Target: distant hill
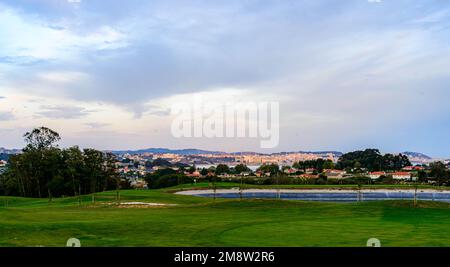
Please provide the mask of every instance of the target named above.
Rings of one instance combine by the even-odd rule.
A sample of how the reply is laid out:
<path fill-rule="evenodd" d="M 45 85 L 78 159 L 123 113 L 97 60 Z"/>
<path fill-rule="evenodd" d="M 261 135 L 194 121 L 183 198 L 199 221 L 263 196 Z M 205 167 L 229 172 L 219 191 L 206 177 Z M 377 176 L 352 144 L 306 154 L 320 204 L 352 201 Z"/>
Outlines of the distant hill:
<path fill-rule="evenodd" d="M 0 160 L 8 161 L 8 160 L 10 156 L 10 154 L 2 153 L 0 153 Z"/>
<path fill-rule="evenodd" d="M 295 151 L 289 152 L 267 153 L 263 153 L 247 151 L 227 153 L 219 151 L 213 151 L 197 149 L 179 149 L 157 148 L 146 148 L 148 149 L 132 150 L 123 150 L 109 151 L 117 155 L 128 154 L 141 154 L 145 153 L 160 154 L 168 154 L 189 155 L 212 154 L 226 154 L 238 156 L 241 155 L 283 155 L 297 153 L 308 154 L 320 156 L 331 154 L 336 158 L 342 157 L 343 153 L 338 151 Z M 432 160 L 430 156 L 417 152 L 410 152 L 408 151 L 401 153 L 411 158 L 409 159 L 415 162 L 428 162 Z"/>
<path fill-rule="evenodd" d="M 427 160 L 432 160 L 432 157 L 429 156 L 422 153 L 416 152 L 404 152 L 401 154 L 408 156 L 409 158 L 413 158 Z"/>
<path fill-rule="evenodd" d="M 244 151 L 246 152 L 233 152 L 228 154 L 233 155 L 240 156 L 251 155 L 264 155 L 264 153 L 253 152 L 249 151 Z"/>
<path fill-rule="evenodd" d="M 429 156 L 422 153 L 414 152 L 403 152 L 402 154 L 407 156 L 412 164 L 415 165 L 428 164 L 435 160 L 436 160 Z"/>
<path fill-rule="evenodd" d="M 320 155 L 327 154 L 333 154 L 335 156 L 339 157 L 343 155 L 343 153 L 338 151 L 300 151 L 297 153 L 313 154 L 322 154 Z"/>
<path fill-rule="evenodd" d="M 1 147 L 0 148 L 0 154 L 8 154 L 12 155 L 21 153 L 22 151 L 18 149 L 8 149 Z"/>
<path fill-rule="evenodd" d="M 127 154 L 141 154 L 145 153 L 160 154 L 168 154 L 189 155 L 212 154 L 220 154 L 241 155 L 281 155 L 297 153 L 308 154 L 323 156 L 328 154 L 332 154 L 336 158 L 342 157 L 343 153 L 338 151 L 295 151 L 289 152 L 267 153 L 263 153 L 247 151 L 227 153 L 219 151 L 213 151 L 190 148 L 192 149 L 179 149 L 157 148 L 146 148 L 148 149 L 132 150 L 118 150 L 108 151 L 118 155 Z M 429 162 L 433 160 L 433 158 L 420 152 L 415 152 L 407 151 L 401 153 L 409 158 L 416 163 L 424 163 Z M 18 154 L 22 152 L 21 150 L 17 149 L 7 149 L 0 146 L 0 160 L 7 160 L 12 155 Z"/>
<path fill-rule="evenodd" d="M 189 155 L 210 154 L 221 154 L 224 152 L 215 151 L 211 151 L 195 149 L 178 149 L 172 150 L 174 149 L 160 148 L 147 148 L 149 149 L 133 150 L 126 150 L 112 151 L 112 153 L 117 154 L 141 154 L 145 153 L 160 154 L 171 153 L 169 154 Z"/>
<path fill-rule="evenodd" d="M 147 148 L 149 149 L 131 150 L 116 150 L 111 152 L 115 154 L 140 154 L 147 153 L 158 154 L 162 154 L 169 153 L 167 154 L 189 155 L 210 154 L 228 154 L 223 152 L 219 151 L 214 151 L 195 149 L 178 149 L 156 148 Z M 339 157 L 344 153 L 336 151 L 298 151 L 292 152 L 266 153 L 262 153 L 247 151 L 243 152 L 237 152 L 227 153 L 231 155 L 279 155 L 297 153 L 309 154 L 320 155 L 332 154 L 336 157 Z"/>
<path fill-rule="evenodd" d="M 8 161 L 10 157 L 10 156 L 15 155 L 21 153 L 21 150 L 15 149 L 8 149 L 0 147 L 0 160 Z"/>

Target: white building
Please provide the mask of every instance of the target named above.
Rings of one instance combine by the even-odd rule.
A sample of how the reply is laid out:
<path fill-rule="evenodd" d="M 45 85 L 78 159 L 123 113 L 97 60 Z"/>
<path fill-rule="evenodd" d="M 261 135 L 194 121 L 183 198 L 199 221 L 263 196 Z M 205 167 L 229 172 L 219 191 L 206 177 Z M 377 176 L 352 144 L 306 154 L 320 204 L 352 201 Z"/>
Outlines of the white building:
<path fill-rule="evenodd" d="M 329 170 L 324 170 L 324 172 L 327 177 L 327 178 L 334 179 L 342 179 L 346 173 L 346 171 L 341 170 L 337 170 L 331 169 Z"/>
<path fill-rule="evenodd" d="M 372 179 L 378 179 L 382 176 L 384 176 L 387 174 L 384 172 L 371 172 L 367 175 Z"/>
<path fill-rule="evenodd" d="M 406 180 L 412 179 L 411 178 L 411 173 L 407 172 L 394 172 L 396 173 L 392 173 L 392 175 L 393 179 Z"/>

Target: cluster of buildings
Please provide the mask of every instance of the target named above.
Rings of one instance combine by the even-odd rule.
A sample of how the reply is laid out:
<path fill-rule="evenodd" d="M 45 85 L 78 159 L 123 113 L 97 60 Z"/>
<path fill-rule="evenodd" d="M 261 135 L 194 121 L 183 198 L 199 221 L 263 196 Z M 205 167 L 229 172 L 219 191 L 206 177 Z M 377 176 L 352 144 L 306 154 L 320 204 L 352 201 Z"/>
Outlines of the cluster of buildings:
<path fill-rule="evenodd" d="M 200 169 L 206 168 L 220 164 L 225 164 L 231 167 L 241 164 L 255 167 L 250 171 L 238 175 L 245 176 L 268 177 L 271 173 L 263 173 L 255 169 L 264 164 L 270 164 L 274 163 L 280 166 L 285 166 L 282 171 L 288 176 L 309 179 L 316 179 L 321 176 L 325 176 L 329 179 L 343 179 L 358 176 L 368 177 L 372 179 L 378 179 L 382 177 L 391 177 L 396 180 L 412 180 L 416 179 L 418 171 L 423 170 L 423 167 L 417 166 L 409 166 L 404 168 L 400 171 L 384 172 L 366 172 L 355 174 L 344 170 L 330 169 L 325 169 L 322 173 L 318 173 L 315 169 L 311 168 L 304 170 L 300 170 L 290 167 L 296 162 L 310 160 L 322 159 L 337 162 L 340 155 L 335 152 L 293 152 L 289 153 L 264 154 L 254 153 L 230 153 L 192 154 L 185 155 L 183 154 L 161 153 L 123 154 L 118 157 L 117 167 L 120 173 L 132 181 L 132 182 L 141 181 L 143 176 L 162 168 L 171 168 L 175 170 L 185 167 L 186 170 L 192 166 L 196 167 L 195 171 L 185 172 L 185 175 L 196 178 L 203 178 L 214 175 L 213 171 L 201 174 Z M 163 164 L 158 166 L 151 163 L 156 159 L 160 160 Z M 237 176 L 232 174 L 222 174 L 223 178 Z"/>
<path fill-rule="evenodd" d="M 297 162 L 302 161 L 322 159 L 326 160 L 330 160 L 336 163 L 341 153 L 335 152 L 287 152 L 285 153 L 264 154 L 252 153 L 245 153 L 234 156 L 236 162 L 241 163 L 248 165 L 258 165 L 275 163 L 281 166 L 290 166 Z"/>
<path fill-rule="evenodd" d="M 420 166 L 407 166 L 402 169 L 402 171 L 394 172 L 383 172 L 385 171 L 378 172 L 370 172 L 366 175 L 372 179 L 377 179 L 384 176 L 392 176 L 393 179 L 402 180 L 416 179 L 415 178 L 415 174 L 419 171 L 424 170 L 424 168 Z"/>
<path fill-rule="evenodd" d="M 182 167 L 185 175 L 197 179 L 207 178 L 216 174 L 209 168 L 220 164 L 224 164 L 231 167 L 241 164 L 248 166 L 251 170 L 238 174 L 222 174 L 217 176 L 224 178 L 246 177 L 250 176 L 257 177 L 270 177 L 272 173 L 264 173 L 256 169 L 263 164 L 276 164 L 282 168 L 282 172 L 287 176 L 295 178 L 312 179 L 316 179 L 324 176 L 328 179 L 342 179 L 354 177 L 367 177 L 375 180 L 384 177 L 391 177 L 396 180 L 416 180 L 418 172 L 425 168 L 418 166 L 409 166 L 404 168 L 400 171 L 384 172 L 386 171 L 370 172 L 366 172 L 355 174 L 344 170 L 330 169 L 326 169 L 319 173 L 315 168 L 309 168 L 305 170 L 301 170 L 291 167 L 297 162 L 302 161 L 322 159 L 337 162 L 341 154 L 338 152 L 297 152 L 266 154 L 247 152 L 249 153 L 210 153 L 188 154 L 166 153 L 142 153 L 134 154 L 126 153 L 118 155 L 116 165 L 119 174 L 130 182 L 133 187 L 138 188 L 145 188 L 146 185 L 143 178 L 148 174 L 164 168 L 170 168 L 179 172 Z M 7 160 L 0 160 L 0 174 L 6 170 Z M 205 168 L 207 171 L 200 171 Z"/>
<path fill-rule="evenodd" d="M 270 164 L 274 163 L 280 166 L 291 166 L 296 162 L 310 160 L 316 160 L 320 158 L 326 160 L 331 160 L 336 163 L 340 155 L 340 152 L 292 152 L 268 154 L 264 154 L 248 152 L 243 152 L 241 153 L 221 153 L 199 154 L 152 153 L 130 154 L 124 154 L 119 156 L 119 162 L 118 167 L 122 169 L 124 172 L 131 171 L 139 171 L 143 172 L 148 171 L 145 167 L 146 162 L 156 159 L 162 159 L 167 161 L 174 165 L 187 165 L 191 166 L 195 165 L 200 166 L 211 166 L 221 164 L 225 164 L 229 166 L 234 166 L 240 164 L 244 164 L 248 166 L 259 166 L 265 164 Z M 129 162 L 133 162 L 136 166 L 130 166 Z"/>
<path fill-rule="evenodd" d="M 298 170 L 291 168 L 285 169 L 284 173 L 290 176 L 296 176 L 302 178 L 307 178 L 312 179 L 319 178 L 320 175 L 325 175 L 329 179 L 342 179 L 354 177 L 356 176 L 361 177 L 361 176 L 366 177 L 373 179 L 378 179 L 382 177 L 391 177 L 396 180 L 416 180 L 417 172 L 425 169 L 420 166 L 408 166 L 399 171 L 394 171 L 390 172 L 382 171 L 357 173 L 359 174 L 350 173 L 344 170 L 330 169 L 326 169 L 320 174 L 313 168 L 306 169 L 306 172 L 297 175 Z"/>
<path fill-rule="evenodd" d="M 139 187 L 143 186 L 142 182 L 145 175 L 163 168 L 171 168 L 174 170 L 179 171 L 181 167 L 185 167 L 184 172 L 186 176 L 200 179 L 215 175 L 213 171 L 201 172 L 201 169 L 220 164 L 225 164 L 232 167 L 238 164 L 255 165 L 269 164 L 274 163 L 280 166 L 285 166 L 281 172 L 290 177 L 309 179 L 316 179 L 324 175 L 329 179 L 342 179 L 354 177 L 367 177 L 373 179 L 378 179 L 382 177 L 391 177 L 396 180 L 415 180 L 417 176 L 417 171 L 423 170 L 423 167 L 417 166 L 409 166 L 404 168 L 400 171 L 384 172 L 366 172 L 355 174 L 344 170 L 330 169 L 326 169 L 319 173 L 315 168 L 309 168 L 305 170 L 301 170 L 290 167 L 295 162 L 320 158 L 337 160 L 332 154 L 326 154 L 321 156 L 308 154 L 298 154 L 294 153 L 271 155 L 247 154 L 234 156 L 217 154 L 182 155 L 174 154 L 157 154 L 143 153 L 145 154 L 135 155 L 126 154 L 119 156 L 117 166 L 119 173 L 131 181 L 132 185 Z M 238 176 L 270 177 L 272 173 L 266 173 L 253 169 L 253 170 L 238 174 L 222 174 L 217 176 L 223 178 L 232 178 Z M 157 158 L 161 164 L 153 164 Z M 188 171 L 192 166 L 196 166 L 195 170 Z"/>

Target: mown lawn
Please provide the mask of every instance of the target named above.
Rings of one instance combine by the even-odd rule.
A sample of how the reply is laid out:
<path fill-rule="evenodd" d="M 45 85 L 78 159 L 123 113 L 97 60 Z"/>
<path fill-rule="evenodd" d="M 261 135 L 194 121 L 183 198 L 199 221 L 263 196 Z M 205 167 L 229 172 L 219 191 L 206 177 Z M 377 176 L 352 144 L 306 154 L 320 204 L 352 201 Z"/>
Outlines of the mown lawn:
<path fill-rule="evenodd" d="M 0 246 L 65 246 L 67 239 L 74 237 L 79 238 L 83 246 L 274 246 L 364 246 L 368 239 L 374 237 L 380 239 L 383 246 L 450 246 L 450 204 L 433 202 L 419 202 L 419 207 L 413 208 L 411 201 L 398 201 L 347 203 L 327 203 L 269 200 L 215 200 L 189 196 L 173 195 L 172 190 L 128 190 L 120 192 L 121 201 L 137 201 L 176 204 L 177 206 L 137 208 L 121 208 L 116 205 L 116 192 L 108 192 L 96 194 L 94 204 L 91 196 L 84 196 L 80 207 L 78 198 L 53 199 L 51 203 L 47 200 L 4 197 L 0 197 Z"/>

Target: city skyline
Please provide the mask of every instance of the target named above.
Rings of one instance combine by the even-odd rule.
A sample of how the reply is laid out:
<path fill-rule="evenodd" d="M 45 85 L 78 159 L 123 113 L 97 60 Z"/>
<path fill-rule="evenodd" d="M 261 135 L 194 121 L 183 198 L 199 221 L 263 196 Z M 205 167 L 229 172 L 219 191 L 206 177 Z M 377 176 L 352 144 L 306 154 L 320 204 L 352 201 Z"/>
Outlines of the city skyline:
<path fill-rule="evenodd" d="M 77 145 L 105 150 L 141 149 L 149 147 L 192 148 L 229 152 L 238 151 L 265 152 L 331 150 L 345 152 L 367 148 L 377 148 L 386 153 L 409 151 L 419 152 L 438 158 L 450 157 L 450 128 L 448 100 L 450 96 L 450 4 L 443 1 L 369 1 L 365 0 L 339 1 L 228 1 L 224 2 L 172 1 L 128 1 L 125 7 L 121 1 L 50 0 L 34 1 L 0 1 L 0 147 L 23 148 L 23 134 L 35 127 L 48 126 L 61 134 L 63 147 Z M 261 101 L 276 101 L 280 103 L 280 146 L 268 150 L 259 148 L 259 138 L 174 138 L 170 132 L 171 121 L 170 104 L 182 101 L 191 102 L 201 96 L 206 102 Z"/>
<path fill-rule="evenodd" d="M 296 150 L 269 152 L 243 151 L 230 151 L 210 150 L 206 150 L 195 148 L 169 148 L 155 147 L 151 148 L 132 149 L 116 150 L 107 149 L 102 151 L 111 152 L 117 155 L 122 155 L 126 154 L 135 155 L 159 155 L 188 156 L 193 156 L 204 155 L 209 157 L 213 157 L 223 155 L 248 155 L 255 154 L 255 156 L 261 155 L 262 156 L 267 156 L 300 155 L 305 158 L 301 159 L 303 160 L 311 158 L 315 158 L 320 155 L 322 156 L 326 155 L 327 157 L 331 155 L 336 159 L 338 159 L 342 153 L 343 154 L 355 151 L 320 150 L 316 151 Z M 425 154 L 418 151 L 399 151 L 389 152 L 377 149 L 379 150 L 382 155 L 387 154 L 392 154 L 396 155 L 401 154 L 408 156 L 412 162 L 416 164 L 427 163 L 435 161 L 449 161 L 450 157 L 437 157 Z M 0 153 L 13 154 L 20 153 L 21 149 L 0 147 Z M 362 148 L 358 150 L 361 151 L 368 149 L 376 149 L 378 148 Z M 85 147 L 89 149 L 94 147 Z M 68 148 L 67 146 L 62 148 Z"/>

